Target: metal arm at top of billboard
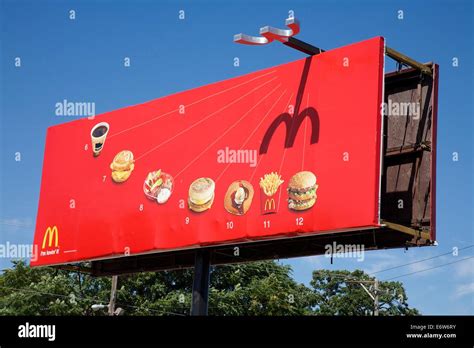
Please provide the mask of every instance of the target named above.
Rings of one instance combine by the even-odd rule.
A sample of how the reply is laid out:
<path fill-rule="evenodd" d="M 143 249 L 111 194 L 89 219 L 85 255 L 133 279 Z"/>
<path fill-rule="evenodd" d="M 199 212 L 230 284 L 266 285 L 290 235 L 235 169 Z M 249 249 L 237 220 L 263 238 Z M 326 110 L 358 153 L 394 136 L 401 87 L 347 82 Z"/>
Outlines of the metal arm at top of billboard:
<path fill-rule="evenodd" d="M 299 40 L 293 37 L 300 32 L 300 24 L 298 20 L 292 17 L 285 19 L 285 25 L 290 29 L 282 29 L 266 26 L 260 28 L 260 36 L 252 36 L 241 33 L 234 35 L 234 42 L 249 45 L 265 45 L 275 41 L 279 41 L 285 45 L 310 55 L 316 55 L 325 51 L 301 40 Z M 423 73 L 431 76 L 432 72 L 430 67 L 411 58 L 387 46 L 384 53 L 389 57 L 400 63 L 402 63 L 417 69 Z"/>
<path fill-rule="evenodd" d="M 298 50 L 309 55 L 316 55 L 325 51 L 323 50 L 293 37 L 300 32 L 300 25 L 299 21 L 292 17 L 286 19 L 285 24 L 289 29 L 282 29 L 266 26 L 260 28 L 260 36 L 255 36 L 247 35 L 242 33 L 234 35 L 234 42 L 249 45 L 265 45 L 275 41 L 279 41 L 285 45 Z"/>

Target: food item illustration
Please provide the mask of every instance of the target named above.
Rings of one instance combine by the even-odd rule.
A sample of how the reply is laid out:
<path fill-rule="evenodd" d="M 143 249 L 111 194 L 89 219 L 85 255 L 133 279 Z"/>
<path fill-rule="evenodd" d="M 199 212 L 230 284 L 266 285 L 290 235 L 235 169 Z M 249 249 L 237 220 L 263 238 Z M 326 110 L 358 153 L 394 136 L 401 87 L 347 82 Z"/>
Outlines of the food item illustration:
<path fill-rule="evenodd" d="M 249 209 L 251 205 L 254 194 L 253 186 L 247 181 L 243 180 L 238 181 L 234 181 L 229 187 L 226 193 L 224 201 L 224 206 L 226 210 L 230 213 L 237 215 L 244 215 Z"/>
<path fill-rule="evenodd" d="M 280 185 L 284 182 L 279 174 L 275 172 L 268 173 L 270 174 L 265 174 L 263 178 L 260 178 L 259 187 L 260 185 L 261 209 L 261 213 L 264 214 L 276 213 L 278 208 L 278 201 L 277 192 L 279 192 L 281 188 Z"/>
<path fill-rule="evenodd" d="M 197 179 L 191 184 L 189 188 L 189 192 L 188 205 L 189 209 L 195 212 L 202 212 L 206 210 L 211 208 L 214 198 L 215 183 L 212 179 L 203 177 Z"/>
<path fill-rule="evenodd" d="M 134 157 L 132 152 L 128 150 L 123 150 L 114 157 L 113 161 L 110 165 L 112 172 L 111 176 L 114 182 L 119 183 L 126 181 L 130 176 L 134 168 Z"/>
<path fill-rule="evenodd" d="M 144 182 L 143 189 L 146 196 L 148 199 L 156 201 L 160 204 L 163 204 L 167 202 L 173 190 L 174 181 L 171 175 L 161 171 L 161 169 L 148 173 L 147 177 Z"/>
<path fill-rule="evenodd" d="M 297 173 L 291 178 L 287 188 L 289 197 L 288 202 L 288 207 L 293 210 L 301 211 L 302 210 L 306 210 L 310 208 L 315 204 L 317 196 L 316 193 L 318 186 L 316 183 L 316 176 L 311 172 L 307 171 L 303 171 Z"/>
<path fill-rule="evenodd" d="M 101 151 L 102 151 L 109 129 L 109 124 L 105 122 L 102 122 L 97 124 L 92 128 L 91 133 L 91 137 L 93 153 L 94 157 L 95 157 L 99 156 Z"/>

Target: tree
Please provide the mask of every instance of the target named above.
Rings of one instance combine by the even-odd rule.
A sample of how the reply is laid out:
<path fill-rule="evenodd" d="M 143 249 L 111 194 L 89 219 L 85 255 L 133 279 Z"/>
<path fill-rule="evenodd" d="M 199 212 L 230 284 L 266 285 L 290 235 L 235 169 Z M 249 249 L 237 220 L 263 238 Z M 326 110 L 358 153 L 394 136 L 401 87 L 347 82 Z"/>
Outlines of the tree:
<path fill-rule="evenodd" d="M 87 304 L 83 302 L 80 307 L 77 298 L 79 292 L 77 286 L 72 282 L 67 273 L 57 271 L 50 268 L 43 268 L 31 269 L 25 263 L 21 262 L 14 262 L 14 267 L 4 272 L 0 278 L 0 315 L 42 315 L 46 314 L 53 315 L 75 315 L 84 314 Z"/>
<path fill-rule="evenodd" d="M 312 279 L 310 283 L 314 290 L 315 296 L 315 314 L 320 315 L 367 315 L 374 312 L 374 302 L 363 288 L 358 281 L 371 281 L 375 280 L 359 269 L 352 272 L 343 270 L 335 271 L 324 270 L 320 271 L 314 271 Z M 405 290 L 401 282 L 379 282 L 379 315 L 419 315 L 418 310 L 409 307 Z"/>
<path fill-rule="evenodd" d="M 302 284 L 296 283 L 291 277 L 291 267 L 287 265 L 281 265 L 272 261 L 245 264 L 229 265 L 215 268 L 211 276 L 210 305 L 209 313 L 216 315 L 303 315 L 311 314 L 312 298 L 312 291 Z"/>
<path fill-rule="evenodd" d="M 209 315 L 302 315 L 311 313 L 311 290 L 291 279 L 291 268 L 272 261 L 212 267 L 211 271 L 209 295 Z M 133 305 L 133 314 L 175 314 L 188 315 L 191 304 L 191 299 L 193 275 L 191 270 L 181 271 L 146 273 L 125 277 L 120 277 L 117 298 L 118 305 L 125 303 Z M 129 289 L 135 289 L 131 293 Z"/>
<path fill-rule="evenodd" d="M 209 315 L 366 315 L 373 307 L 373 302 L 358 284 L 341 281 L 340 274 L 359 279 L 371 279 L 361 271 L 314 271 L 310 287 L 297 283 L 292 277 L 291 267 L 272 261 L 259 262 L 212 267 L 209 296 Z M 12 268 L 0 275 L 0 315 L 107 315 L 106 310 L 92 311 L 91 306 L 95 304 L 107 304 L 110 296 L 111 281 L 109 277 L 94 278 L 89 275 L 47 267 L 30 268 L 23 262 L 14 262 Z M 119 277 L 116 306 L 124 309 L 126 315 L 189 315 L 193 278 L 192 269 L 178 271 L 148 272 Z M 381 315 L 403 315 L 418 314 L 417 309 L 411 309 L 406 302 L 406 295 L 401 283 L 387 283 L 381 282 L 381 289 L 396 289 L 397 295 L 381 294 Z"/>

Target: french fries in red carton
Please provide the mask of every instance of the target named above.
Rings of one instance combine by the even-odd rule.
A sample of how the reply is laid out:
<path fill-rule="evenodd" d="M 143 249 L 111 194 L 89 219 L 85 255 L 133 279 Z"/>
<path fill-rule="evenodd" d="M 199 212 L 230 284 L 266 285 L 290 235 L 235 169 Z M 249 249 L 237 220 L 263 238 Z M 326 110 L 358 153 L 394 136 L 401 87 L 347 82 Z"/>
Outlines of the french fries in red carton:
<path fill-rule="evenodd" d="M 285 181 L 281 180 L 281 176 L 276 172 L 272 172 L 264 175 L 265 176 L 261 178 L 259 183 L 260 189 L 261 215 L 266 214 L 277 213 L 279 204 L 278 200 L 280 196 L 281 184 Z"/>

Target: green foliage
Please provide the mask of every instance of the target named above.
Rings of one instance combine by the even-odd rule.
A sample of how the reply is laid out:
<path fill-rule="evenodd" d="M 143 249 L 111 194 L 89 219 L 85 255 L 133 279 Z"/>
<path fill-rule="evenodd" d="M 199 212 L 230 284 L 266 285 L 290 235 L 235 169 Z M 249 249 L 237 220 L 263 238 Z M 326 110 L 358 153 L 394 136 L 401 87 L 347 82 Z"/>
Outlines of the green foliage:
<path fill-rule="evenodd" d="M 315 296 L 315 314 L 320 315 L 372 315 L 374 308 L 374 302 L 361 285 L 362 283 L 371 293 L 375 292 L 371 281 L 375 280 L 360 270 L 356 270 L 352 272 L 346 271 L 334 271 L 322 270 L 313 272 L 313 277 L 310 283 L 314 290 Z M 379 315 L 416 315 L 420 314 L 417 310 L 409 307 L 405 290 L 400 282 L 379 282 Z M 364 281 L 370 281 L 365 284 Z"/>
<path fill-rule="evenodd" d="M 311 313 L 311 298 L 312 292 L 302 284 L 297 284 L 291 277 L 291 266 L 280 265 L 271 261 L 261 262 L 223 266 L 213 269 L 209 301 L 209 314 L 214 315 L 302 315 Z"/>
<path fill-rule="evenodd" d="M 77 274 L 60 271 L 49 268 L 43 268 L 31 269 L 23 262 L 14 262 L 14 267 L 4 272 L 0 277 L 0 315 L 74 315 L 89 314 L 90 308 L 92 301 L 77 299 L 81 294 L 80 283 L 72 278 L 77 276 Z"/>
<path fill-rule="evenodd" d="M 350 279 L 371 280 L 363 271 L 315 271 L 309 287 L 298 283 L 293 279 L 291 267 L 271 261 L 212 267 L 209 295 L 209 314 L 223 316 L 240 315 L 371 315 L 373 308 L 373 301 L 359 283 L 347 281 Z M 94 311 L 90 308 L 94 304 L 109 304 L 111 281 L 108 277 L 95 278 L 88 275 L 46 267 L 30 268 L 23 262 L 14 262 L 12 268 L 0 275 L 0 315 L 108 315 L 105 309 Z M 120 276 L 118 285 L 116 306 L 124 309 L 126 315 L 189 315 L 193 278 L 192 270 L 152 272 Z M 406 293 L 400 282 L 380 282 L 380 315 L 417 315 L 419 311 L 408 306 Z"/>

